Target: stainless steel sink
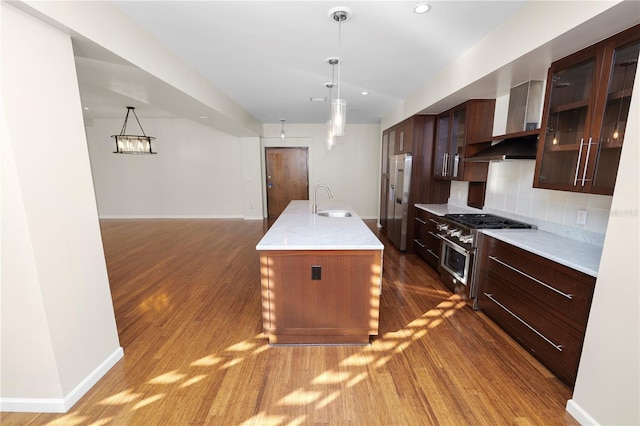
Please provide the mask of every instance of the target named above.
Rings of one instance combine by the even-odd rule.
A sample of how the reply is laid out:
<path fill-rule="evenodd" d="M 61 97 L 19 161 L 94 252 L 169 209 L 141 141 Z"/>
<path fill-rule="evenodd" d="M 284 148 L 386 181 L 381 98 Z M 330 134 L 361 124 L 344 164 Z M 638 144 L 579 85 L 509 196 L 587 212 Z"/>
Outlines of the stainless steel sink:
<path fill-rule="evenodd" d="M 317 213 L 320 216 L 326 217 L 339 218 L 352 217 L 352 215 L 349 211 L 343 210 L 328 210 L 324 211 L 321 211 Z"/>

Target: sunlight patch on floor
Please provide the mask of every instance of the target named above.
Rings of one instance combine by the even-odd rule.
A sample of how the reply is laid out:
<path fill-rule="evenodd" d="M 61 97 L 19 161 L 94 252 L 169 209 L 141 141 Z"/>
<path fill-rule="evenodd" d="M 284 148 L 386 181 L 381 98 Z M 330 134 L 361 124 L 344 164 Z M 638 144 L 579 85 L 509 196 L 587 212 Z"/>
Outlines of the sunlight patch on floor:
<path fill-rule="evenodd" d="M 267 415 L 263 413 L 254 416 L 241 423 L 240 426 L 247 426 L 262 425 L 267 426 L 276 425 L 280 425 L 284 424 L 285 420 L 285 416 L 281 415 Z"/>
<path fill-rule="evenodd" d="M 277 405 L 299 405 L 308 404 L 316 401 L 322 396 L 322 392 L 318 391 L 307 391 L 303 389 L 298 389 L 285 396 L 279 401 Z"/>
<path fill-rule="evenodd" d="M 139 393 L 133 393 L 129 390 L 125 390 L 125 391 L 115 394 L 99 402 L 100 405 L 117 405 L 126 404 L 133 401 L 139 399 L 140 395 Z"/>
<path fill-rule="evenodd" d="M 168 384 L 175 383 L 183 379 L 187 374 L 178 373 L 176 369 L 175 371 L 168 372 L 164 374 L 157 376 L 147 382 L 150 384 Z"/>
<path fill-rule="evenodd" d="M 329 405 L 332 402 L 339 398 L 341 391 L 334 391 L 321 400 L 316 406 L 316 409 L 322 409 Z"/>
<path fill-rule="evenodd" d="M 220 367 L 222 369 L 224 369 L 232 367 L 242 362 L 244 358 L 242 357 L 238 357 L 240 358 L 234 358 L 230 360 Z"/>
<path fill-rule="evenodd" d="M 375 360 L 375 356 L 371 355 L 356 354 L 348 357 L 341 361 L 340 364 L 342 366 L 361 366 L 369 364 Z"/>
<path fill-rule="evenodd" d="M 87 425 L 90 426 L 102 426 L 107 425 L 112 423 L 112 417 L 105 417 L 107 418 L 102 418 L 96 421 L 89 424 Z"/>
<path fill-rule="evenodd" d="M 338 372 L 330 370 L 323 373 L 312 380 L 311 384 L 331 384 L 340 383 L 346 381 L 350 376 L 350 374 L 346 372 Z"/>
<path fill-rule="evenodd" d="M 190 365 L 193 366 L 199 366 L 206 367 L 214 365 L 223 361 L 225 359 L 220 357 L 216 357 L 212 355 L 209 355 L 192 362 Z"/>
<path fill-rule="evenodd" d="M 157 394 L 147 398 L 137 403 L 132 407 L 132 411 L 142 408 L 163 398 L 166 395 L 163 393 L 159 394 Z"/>
<path fill-rule="evenodd" d="M 245 340 L 245 341 L 240 342 L 230 346 L 225 349 L 226 351 L 241 352 L 248 351 L 255 347 L 257 343 L 255 342 L 250 342 Z"/>
<path fill-rule="evenodd" d="M 47 426 L 73 426 L 77 425 L 84 424 L 85 420 L 86 420 L 86 416 L 81 416 L 75 413 L 69 413 L 47 423 Z"/>
<path fill-rule="evenodd" d="M 179 387 L 182 388 L 188 387 L 205 379 L 208 375 L 199 375 L 191 378 L 183 382 Z"/>
<path fill-rule="evenodd" d="M 347 387 L 352 387 L 356 385 L 367 378 L 368 374 L 366 373 L 361 373 L 356 376 L 348 381 L 347 383 Z"/>

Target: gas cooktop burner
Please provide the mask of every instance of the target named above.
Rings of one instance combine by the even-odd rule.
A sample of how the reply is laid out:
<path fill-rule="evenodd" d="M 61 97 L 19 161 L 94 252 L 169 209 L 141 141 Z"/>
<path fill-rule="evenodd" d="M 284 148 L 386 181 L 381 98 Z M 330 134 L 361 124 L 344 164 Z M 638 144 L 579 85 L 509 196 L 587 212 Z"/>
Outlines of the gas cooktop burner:
<path fill-rule="evenodd" d="M 506 218 L 490 214 L 475 214 L 447 214 L 444 216 L 452 221 L 471 228 L 478 229 L 528 229 L 532 228 L 532 225 Z"/>

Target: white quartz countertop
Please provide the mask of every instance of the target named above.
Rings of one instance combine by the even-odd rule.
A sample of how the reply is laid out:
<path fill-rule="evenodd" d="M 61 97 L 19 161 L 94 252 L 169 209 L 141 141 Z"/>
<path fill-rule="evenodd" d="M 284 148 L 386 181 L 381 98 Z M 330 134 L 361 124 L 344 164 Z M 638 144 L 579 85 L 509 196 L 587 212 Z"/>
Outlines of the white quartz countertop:
<path fill-rule="evenodd" d="M 484 234 L 492 237 L 556 262 L 594 277 L 597 277 L 598 270 L 602 251 L 601 247 L 584 243 L 547 232 L 533 229 L 533 230 L 504 229 L 506 230 L 481 230 Z"/>
<path fill-rule="evenodd" d="M 340 202 L 330 202 L 318 203 L 318 211 L 329 210 L 346 210 L 352 213 L 351 217 L 341 218 L 320 216 L 312 212 L 312 202 L 305 200 L 294 200 L 287 207 L 257 245 L 256 249 L 261 251 L 266 250 L 382 250 L 384 246 L 367 226 L 351 208 Z"/>
<path fill-rule="evenodd" d="M 446 214 L 477 213 L 482 213 L 482 210 L 477 209 L 469 207 L 451 205 L 447 204 L 415 204 L 415 207 L 421 209 L 438 216 L 443 216 Z"/>

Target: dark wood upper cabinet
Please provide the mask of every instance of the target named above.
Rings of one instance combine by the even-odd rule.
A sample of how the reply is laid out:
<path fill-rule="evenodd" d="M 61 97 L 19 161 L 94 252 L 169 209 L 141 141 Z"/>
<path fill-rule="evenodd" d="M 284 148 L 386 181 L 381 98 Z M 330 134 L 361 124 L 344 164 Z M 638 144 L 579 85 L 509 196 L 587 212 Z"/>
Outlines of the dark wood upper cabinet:
<path fill-rule="evenodd" d="M 612 195 L 616 179 L 640 48 L 640 24 L 617 35 L 553 63 L 548 72 L 541 136 L 538 148 L 534 187 L 579 192 Z"/>
<path fill-rule="evenodd" d="M 483 182 L 487 180 L 488 163 L 464 163 L 464 158 L 492 145 L 490 139 L 492 135 L 495 107 L 495 99 L 480 99 L 478 100 L 470 100 L 438 115 L 434 161 L 434 178 L 438 179 Z"/>

